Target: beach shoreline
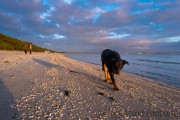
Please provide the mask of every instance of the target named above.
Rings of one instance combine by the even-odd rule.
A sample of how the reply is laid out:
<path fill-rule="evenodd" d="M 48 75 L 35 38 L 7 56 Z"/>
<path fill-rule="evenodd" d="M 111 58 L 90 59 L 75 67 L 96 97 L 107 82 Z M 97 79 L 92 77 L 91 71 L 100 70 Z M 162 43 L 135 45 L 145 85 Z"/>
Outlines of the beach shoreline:
<path fill-rule="evenodd" d="M 64 56 L 64 55 L 56 53 L 37 53 L 33 52 L 31 56 L 28 52 L 27 56 L 23 52 L 11 51 L 0 51 L 0 92 L 3 97 L 0 98 L 0 119 L 148 119 L 146 120 L 153 119 L 173 119 L 175 120 L 180 118 L 180 89 L 178 88 L 161 83 L 145 78 L 127 73 L 122 72 L 120 76 L 115 75 L 115 79 L 120 89 L 119 91 L 114 91 L 112 84 L 104 83 L 104 74 L 99 65 L 92 64 L 72 59 Z"/>
<path fill-rule="evenodd" d="M 141 55 L 133 54 L 125 54 L 127 55 L 120 54 L 121 58 L 129 62 L 129 65 L 125 65 L 122 70 L 124 72 L 133 74 L 139 76 L 154 80 L 159 82 L 163 83 L 180 88 L 180 81 L 179 73 L 180 69 L 180 64 L 178 61 L 178 60 L 180 57 L 178 55 L 164 54 L 159 55 L 153 54 L 139 54 Z M 101 54 L 65 54 L 65 56 L 78 60 L 90 63 L 96 64 L 101 66 Z"/>

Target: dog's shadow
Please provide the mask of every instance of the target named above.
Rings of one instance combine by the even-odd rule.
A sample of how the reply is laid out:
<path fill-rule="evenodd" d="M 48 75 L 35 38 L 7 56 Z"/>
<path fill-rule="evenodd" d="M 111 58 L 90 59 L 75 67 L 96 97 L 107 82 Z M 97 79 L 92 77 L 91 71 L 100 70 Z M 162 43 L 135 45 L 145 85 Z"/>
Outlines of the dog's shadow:
<path fill-rule="evenodd" d="M 109 83 L 104 82 L 104 80 L 99 78 L 99 77 L 94 76 L 96 75 L 86 73 L 84 72 L 77 71 L 72 68 L 73 69 L 66 68 L 66 69 L 73 74 L 77 74 L 77 75 L 79 74 L 85 76 L 86 78 L 90 78 L 88 79 L 87 80 L 94 85 L 96 85 L 97 88 L 102 89 L 108 89 L 112 90 L 114 88 L 110 86 Z M 50 68 L 55 68 L 59 70 L 63 68 L 65 68 L 59 65 L 58 65 L 45 61 L 35 58 L 32 58 L 34 61 L 40 64 Z M 100 70 L 96 70 L 96 68 L 94 72 L 98 72 Z M 103 72 L 102 73 L 103 75 Z"/>
<path fill-rule="evenodd" d="M 57 65 L 54 64 L 49 62 L 38 59 L 34 58 L 32 58 L 35 62 L 45 66 L 49 68 L 53 68 L 60 69 L 64 68 L 64 67 Z"/>
<path fill-rule="evenodd" d="M 94 84 L 97 88 L 102 89 L 108 89 L 112 90 L 113 87 L 110 86 L 109 83 L 105 82 L 106 81 L 92 74 L 90 74 L 78 71 L 74 71 L 70 70 L 70 72 L 74 73 L 72 74 L 77 74 L 78 75 L 79 74 L 87 78 L 90 78 L 85 80 L 88 80 L 93 86 Z M 96 69 L 95 70 L 96 72 Z"/>

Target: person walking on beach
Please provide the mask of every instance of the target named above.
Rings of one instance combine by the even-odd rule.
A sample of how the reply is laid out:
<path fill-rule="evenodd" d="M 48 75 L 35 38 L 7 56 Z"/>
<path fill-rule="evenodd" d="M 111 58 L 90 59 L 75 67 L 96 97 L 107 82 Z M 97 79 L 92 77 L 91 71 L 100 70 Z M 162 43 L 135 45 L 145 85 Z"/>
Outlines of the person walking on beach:
<path fill-rule="evenodd" d="M 26 55 L 27 54 L 27 50 L 28 48 L 27 43 L 24 47 L 24 51 Z"/>
<path fill-rule="evenodd" d="M 32 52 L 32 47 L 31 43 L 29 47 L 30 51 L 30 55 Z"/>

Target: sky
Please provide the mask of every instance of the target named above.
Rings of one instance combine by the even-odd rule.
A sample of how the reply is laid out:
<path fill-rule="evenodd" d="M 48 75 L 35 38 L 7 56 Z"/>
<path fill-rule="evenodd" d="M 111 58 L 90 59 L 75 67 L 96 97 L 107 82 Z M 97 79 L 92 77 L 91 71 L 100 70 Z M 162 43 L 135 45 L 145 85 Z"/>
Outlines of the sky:
<path fill-rule="evenodd" d="M 31 42 L 39 46 L 60 52 L 100 52 L 108 48 L 120 52 L 180 52 L 180 0 L 0 0 L 0 33 L 25 41 Z"/>

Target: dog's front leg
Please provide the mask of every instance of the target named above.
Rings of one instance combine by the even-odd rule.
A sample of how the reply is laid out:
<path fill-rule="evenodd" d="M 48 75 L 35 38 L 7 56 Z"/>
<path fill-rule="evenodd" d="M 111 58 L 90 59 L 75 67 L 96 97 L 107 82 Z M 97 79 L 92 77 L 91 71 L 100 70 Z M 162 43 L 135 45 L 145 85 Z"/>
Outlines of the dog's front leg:
<path fill-rule="evenodd" d="M 109 81 L 108 80 L 108 74 L 106 69 L 106 65 L 104 63 L 103 67 L 105 76 L 105 82 Z"/>
<path fill-rule="evenodd" d="M 111 72 L 109 72 L 111 79 L 114 87 L 115 88 L 113 89 L 118 91 L 119 89 L 116 84 L 114 77 L 114 74 Z"/>
<path fill-rule="evenodd" d="M 112 82 L 109 71 L 107 71 L 107 79 L 108 79 L 110 84 L 112 84 Z"/>

